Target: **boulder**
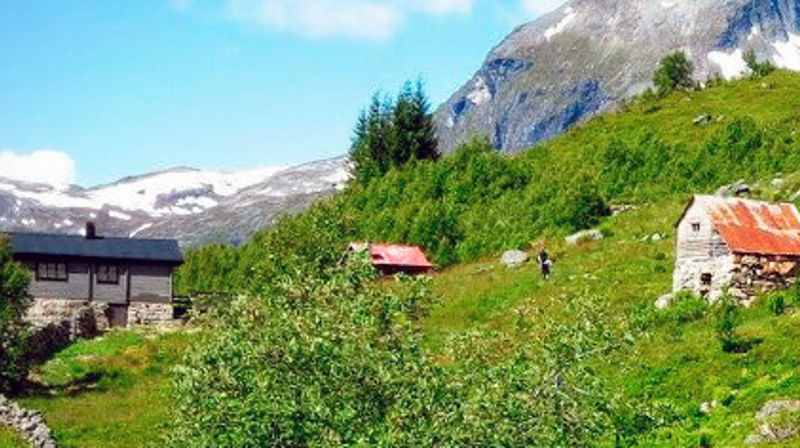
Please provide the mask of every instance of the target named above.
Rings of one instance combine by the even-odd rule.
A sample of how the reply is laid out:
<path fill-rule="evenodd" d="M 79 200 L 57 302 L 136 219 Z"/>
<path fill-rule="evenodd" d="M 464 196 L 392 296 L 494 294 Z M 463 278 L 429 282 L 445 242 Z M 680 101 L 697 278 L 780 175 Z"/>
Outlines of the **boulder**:
<path fill-rule="evenodd" d="M 663 295 L 658 298 L 655 303 L 655 307 L 660 310 L 668 308 L 673 302 L 675 297 L 673 293 L 670 293 Z"/>
<path fill-rule="evenodd" d="M 785 181 L 782 178 L 778 177 L 774 179 L 773 179 L 771 183 L 772 186 L 777 189 L 781 189 L 785 185 Z"/>
<path fill-rule="evenodd" d="M 716 400 L 712 400 L 712 401 L 702 403 L 699 408 L 700 412 L 707 415 L 707 414 L 711 414 L 719 405 L 719 404 Z"/>
<path fill-rule="evenodd" d="M 696 126 L 704 126 L 708 124 L 712 121 L 712 119 L 711 115 L 705 114 L 698 116 L 693 120 L 693 124 Z"/>
<path fill-rule="evenodd" d="M 501 258 L 501 264 L 508 266 L 517 266 L 525 263 L 529 261 L 530 257 L 526 252 L 517 250 L 512 250 L 504 253 Z"/>
<path fill-rule="evenodd" d="M 773 400 L 766 403 L 755 415 L 756 419 L 759 423 L 756 432 L 748 436 L 744 442 L 748 445 L 752 445 L 769 444 L 781 442 L 796 438 L 800 433 L 800 424 L 793 421 L 779 418 L 785 414 L 800 411 L 800 400 Z"/>
<path fill-rule="evenodd" d="M 738 196 L 745 196 L 749 194 L 753 189 L 741 178 L 740 180 L 732 184 L 721 187 L 716 191 L 715 195 L 723 197 Z"/>
<path fill-rule="evenodd" d="M 602 231 L 598 229 L 591 229 L 578 232 L 565 238 L 566 243 L 570 245 L 575 246 L 580 244 L 584 242 L 601 240 L 605 237 Z"/>

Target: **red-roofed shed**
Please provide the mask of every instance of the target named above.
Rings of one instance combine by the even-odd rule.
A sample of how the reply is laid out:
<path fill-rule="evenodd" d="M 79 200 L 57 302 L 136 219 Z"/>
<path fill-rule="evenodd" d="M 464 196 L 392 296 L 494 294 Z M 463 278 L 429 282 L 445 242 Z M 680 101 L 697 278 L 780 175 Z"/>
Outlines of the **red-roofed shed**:
<path fill-rule="evenodd" d="M 368 250 L 373 264 L 383 275 L 393 275 L 401 272 L 410 275 L 414 275 L 423 274 L 429 272 L 433 267 L 422 249 L 418 246 L 414 246 L 395 244 L 376 244 L 355 242 L 350 244 L 349 249 L 351 251 L 358 252 Z"/>

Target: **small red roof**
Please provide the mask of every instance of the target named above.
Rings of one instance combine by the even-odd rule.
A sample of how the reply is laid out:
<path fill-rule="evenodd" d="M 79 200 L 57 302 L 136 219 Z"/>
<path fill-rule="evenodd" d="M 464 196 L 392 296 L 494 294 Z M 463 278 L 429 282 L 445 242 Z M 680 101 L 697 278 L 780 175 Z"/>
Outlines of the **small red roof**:
<path fill-rule="evenodd" d="M 379 266 L 399 266 L 423 268 L 431 268 L 432 264 L 427 258 L 423 250 L 417 246 L 413 246 L 390 244 L 369 244 L 369 251 L 374 265 Z M 366 246 L 362 243 L 350 243 L 350 249 L 355 251 L 364 250 Z"/>
<path fill-rule="evenodd" d="M 776 204 L 752 200 L 706 196 L 697 196 L 694 200 L 700 202 L 708 214 L 715 228 L 732 252 L 771 255 L 800 255 L 800 214 L 794 204 L 786 203 Z"/>

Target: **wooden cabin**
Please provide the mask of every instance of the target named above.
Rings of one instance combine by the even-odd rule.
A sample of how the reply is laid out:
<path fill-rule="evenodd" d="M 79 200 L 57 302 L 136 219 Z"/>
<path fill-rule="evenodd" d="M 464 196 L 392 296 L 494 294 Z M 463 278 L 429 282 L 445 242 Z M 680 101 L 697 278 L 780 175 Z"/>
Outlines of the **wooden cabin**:
<path fill-rule="evenodd" d="M 76 310 L 88 305 L 98 310 L 110 326 L 126 326 L 130 324 L 172 320 L 172 278 L 174 269 L 184 261 L 177 242 L 173 240 L 154 240 L 123 238 L 107 238 L 96 235 L 92 224 L 88 224 L 85 236 L 31 233 L 9 233 L 14 259 L 29 267 L 33 274 L 30 292 L 35 299 L 28 316 L 32 322 L 44 324 L 61 319 L 68 319 Z"/>
<path fill-rule="evenodd" d="M 673 279 L 673 292 L 689 291 L 715 301 L 727 291 L 734 297 L 745 303 L 749 302 L 760 292 L 789 288 L 795 281 L 800 263 L 800 214 L 794 204 L 786 203 L 776 204 L 753 200 L 700 195 L 696 195 L 691 200 L 676 226 L 677 243 L 676 262 Z"/>
<path fill-rule="evenodd" d="M 373 266 L 384 275 L 393 275 L 399 273 L 404 273 L 408 275 L 418 275 L 428 273 L 433 267 L 422 249 L 417 246 L 413 246 L 394 244 L 375 244 L 369 243 L 353 242 L 348 246 L 348 251 L 353 252 L 357 252 L 368 251 L 372 261 Z"/>

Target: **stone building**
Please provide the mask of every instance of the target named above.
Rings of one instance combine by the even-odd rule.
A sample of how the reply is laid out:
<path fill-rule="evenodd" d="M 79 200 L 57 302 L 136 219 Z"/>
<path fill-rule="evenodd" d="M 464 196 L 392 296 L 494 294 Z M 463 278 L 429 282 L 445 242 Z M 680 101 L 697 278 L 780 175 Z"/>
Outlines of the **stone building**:
<path fill-rule="evenodd" d="M 94 309 L 100 326 L 126 326 L 130 323 L 145 323 L 171 320 L 173 315 L 172 304 L 172 277 L 174 269 L 182 263 L 182 254 L 176 241 L 121 238 L 108 238 L 97 236 L 90 222 L 85 236 L 27 233 L 9 233 L 14 259 L 28 266 L 33 274 L 30 292 L 34 299 L 28 318 L 37 326 L 46 325 L 56 321 L 72 319 L 88 307 Z"/>
<path fill-rule="evenodd" d="M 677 225 L 677 250 L 673 284 L 673 292 L 689 290 L 714 302 L 726 291 L 744 303 L 751 302 L 759 292 L 789 288 L 795 281 L 800 261 L 800 214 L 793 204 L 777 204 L 745 199 L 698 195 L 690 201 Z"/>

